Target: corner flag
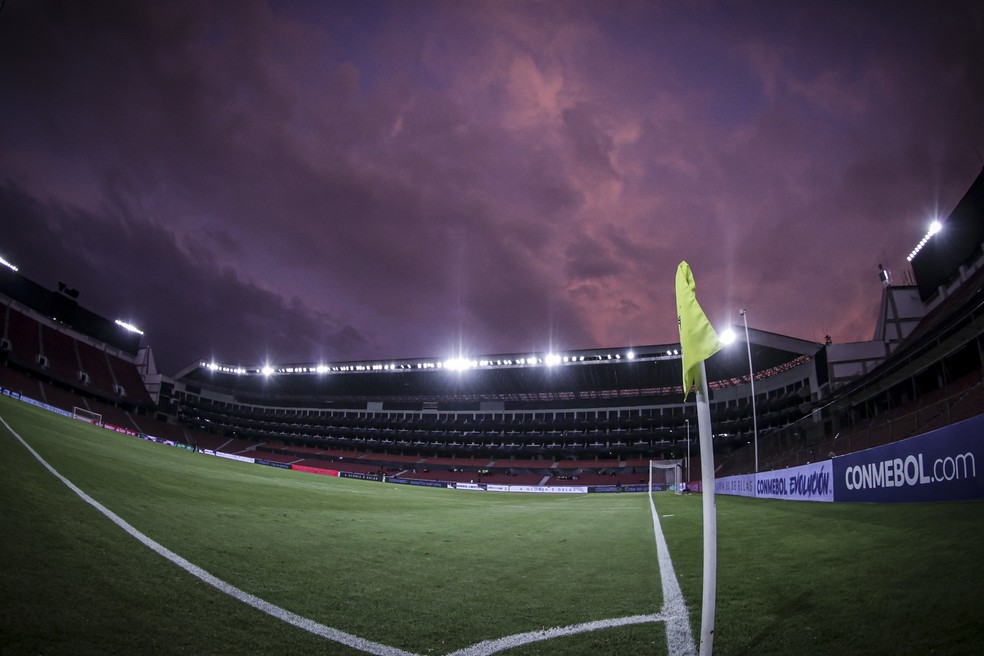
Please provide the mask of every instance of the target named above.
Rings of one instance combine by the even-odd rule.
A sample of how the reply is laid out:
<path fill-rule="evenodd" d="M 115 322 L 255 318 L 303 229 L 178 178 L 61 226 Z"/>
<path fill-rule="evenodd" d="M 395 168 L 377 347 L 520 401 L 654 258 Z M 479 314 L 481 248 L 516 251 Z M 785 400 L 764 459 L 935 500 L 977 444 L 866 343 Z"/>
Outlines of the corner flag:
<path fill-rule="evenodd" d="M 678 266 L 676 274 L 676 298 L 683 367 L 683 387 L 686 401 L 697 377 L 696 370 L 699 364 L 722 348 L 720 340 L 697 301 L 695 291 L 696 285 L 689 264 L 683 260 Z"/>
<path fill-rule="evenodd" d="M 686 401 L 692 387 L 696 384 L 696 405 L 698 420 L 702 476 L 703 544 L 704 557 L 701 631 L 699 656 L 712 656 L 716 602 L 717 536 L 713 442 L 708 395 L 708 391 L 704 361 L 723 347 L 721 342 L 696 299 L 694 279 L 688 263 L 684 261 L 679 264 L 676 275 L 676 294 L 683 367 L 683 386 Z"/>

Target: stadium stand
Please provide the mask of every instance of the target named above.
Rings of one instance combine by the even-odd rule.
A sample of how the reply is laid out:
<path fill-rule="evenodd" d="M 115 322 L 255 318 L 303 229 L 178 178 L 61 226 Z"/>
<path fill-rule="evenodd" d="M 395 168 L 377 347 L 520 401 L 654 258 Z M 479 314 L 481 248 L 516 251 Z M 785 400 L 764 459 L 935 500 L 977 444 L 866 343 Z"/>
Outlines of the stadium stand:
<path fill-rule="evenodd" d="M 406 470 L 393 477 L 410 480 L 439 481 L 461 483 L 472 483 L 489 482 L 476 472 L 436 470 L 418 470 L 414 471 Z"/>
<path fill-rule="evenodd" d="M 229 442 L 230 438 L 220 435 L 216 435 L 201 431 L 192 431 L 191 436 L 191 444 L 199 450 L 207 450 L 216 451 L 225 444 Z"/>
<path fill-rule="evenodd" d="M 122 333 L 110 322 L 8 270 L 0 270 L 0 297 L 3 333 L 0 349 L 0 387 L 68 411 L 76 405 L 101 413 L 107 423 L 208 449 L 332 469 L 433 480 L 533 485 L 639 483 L 651 460 L 683 460 L 691 450 L 689 477 L 699 470 L 695 406 L 684 401 L 678 344 L 490 355 L 461 362 L 431 358 L 277 365 L 273 371 L 197 361 L 149 392 L 149 369 L 138 369 L 140 338 Z M 932 241 L 912 259 L 913 282 L 884 285 L 874 339 L 856 343 L 813 342 L 749 327 L 748 341 L 720 351 L 707 361 L 716 471 L 722 475 L 800 464 L 910 437 L 984 412 L 984 171 L 943 224 L 961 236 L 960 248 L 936 249 Z"/>
<path fill-rule="evenodd" d="M 250 454 L 254 457 L 272 462 L 287 463 L 301 462 L 302 458 L 292 455 L 281 453 L 271 451 L 264 447 L 260 447 Z"/>
<path fill-rule="evenodd" d="M 46 359 L 49 376 L 67 383 L 74 383 L 78 378 L 80 369 L 75 349 L 75 341 L 67 335 L 55 330 L 47 325 L 41 324 L 41 351 Z"/>
<path fill-rule="evenodd" d="M 564 480 L 636 482 L 650 459 L 682 459 L 688 448 L 688 421 L 693 429 L 689 446 L 696 447 L 696 420 L 692 406 L 683 402 L 677 344 L 570 352 L 548 367 L 545 354 L 494 355 L 447 373 L 439 360 L 398 360 L 384 364 L 366 362 L 282 367 L 266 376 L 257 368 L 234 371 L 206 363 L 193 364 L 176 378 L 174 401 L 183 422 L 219 432 L 298 447 L 351 450 L 374 454 L 362 457 L 389 465 L 417 460 L 418 476 L 472 479 L 473 474 L 527 484 L 561 484 Z M 752 439 L 759 441 L 761 467 L 801 464 L 832 452 L 866 447 L 904 438 L 982 411 L 980 309 L 983 272 L 980 249 L 962 265 L 958 280 L 941 276 L 946 285 L 914 304 L 915 285 L 888 285 L 883 289 L 882 310 L 874 341 L 856 344 L 815 343 L 751 328 L 746 348 L 722 350 L 707 362 L 718 474 L 754 471 Z M 757 435 L 753 435 L 748 353 L 755 365 Z M 976 195 L 984 182 L 979 177 L 967 197 Z"/>
<path fill-rule="evenodd" d="M 361 462 L 376 462 L 374 461 L 396 464 L 414 465 L 421 462 L 422 458 L 418 456 L 409 456 L 380 453 L 368 453 L 358 457 Z"/>
<path fill-rule="evenodd" d="M 119 396 L 127 398 L 139 405 L 150 405 L 152 401 L 139 373 L 132 362 L 128 362 L 117 356 L 106 353 L 105 355 L 112 378 L 116 386 L 114 390 Z"/>
<path fill-rule="evenodd" d="M 251 452 L 262 444 L 246 439 L 233 438 L 226 441 L 215 450 L 230 454 L 235 454 L 253 457 Z"/>
<path fill-rule="evenodd" d="M 136 416 L 130 413 L 130 419 L 137 427 L 138 432 L 144 434 L 184 444 L 190 444 L 190 441 L 184 428 L 179 426 L 170 424 L 151 417 L 141 416 Z"/>
<path fill-rule="evenodd" d="M 88 344 L 80 343 L 78 346 L 81 365 L 88 378 L 87 384 L 93 390 L 105 396 L 117 396 L 114 382 L 103 352 Z"/>
<path fill-rule="evenodd" d="M 444 468 L 465 467 L 480 469 L 489 467 L 492 461 L 487 458 L 480 458 L 476 459 L 470 458 L 452 458 L 430 457 L 424 459 L 421 464 L 429 466 L 440 467 Z"/>
<path fill-rule="evenodd" d="M 39 381 L 34 381 L 35 390 L 40 390 L 40 394 L 41 400 L 53 406 L 61 409 L 70 412 L 76 407 L 93 410 L 88 404 L 86 398 L 77 394 L 72 391 L 61 388 L 55 385 L 42 383 Z"/>
<path fill-rule="evenodd" d="M 128 430 L 136 432 L 140 429 L 131 419 L 128 413 L 120 407 L 92 399 L 86 399 L 86 406 L 92 411 L 101 414 L 105 424 L 108 424 Z"/>
<path fill-rule="evenodd" d="M 45 365 L 37 360 L 41 356 L 40 339 L 40 324 L 34 319 L 8 305 L 7 310 L 7 330 L 5 337 L 10 347 L 10 357 L 25 366 L 34 367 Z"/>
<path fill-rule="evenodd" d="M 41 396 L 41 385 L 38 380 L 7 366 L 0 367 L 0 386 L 12 391 L 19 395 L 27 396 L 32 398 Z"/>

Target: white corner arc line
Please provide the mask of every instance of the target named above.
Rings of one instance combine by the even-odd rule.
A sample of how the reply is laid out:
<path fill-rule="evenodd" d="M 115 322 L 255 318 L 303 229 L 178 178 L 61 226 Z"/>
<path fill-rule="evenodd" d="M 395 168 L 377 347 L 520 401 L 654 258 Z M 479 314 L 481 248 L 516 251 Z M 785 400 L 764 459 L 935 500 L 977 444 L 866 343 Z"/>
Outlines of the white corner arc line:
<path fill-rule="evenodd" d="M 308 619 L 246 592 L 222 580 L 151 539 L 90 496 L 55 469 L 16 432 L 1 416 L 0 422 L 42 466 L 80 498 L 142 544 L 198 579 L 236 600 L 286 623 L 323 638 L 375 656 L 421 656 L 415 653 L 368 640 Z M 658 614 L 627 616 L 527 632 L 479 642 L 451 653 L 446 656 L 486 656 L 532 643 L 572 635 L 617 627 L 666 621 L 669 656 L 693 656 L 695 652 L 685 605 L 659 525 L 652 499 L 650 495 L 658 549 L 664 598 L 663 611 Z M 685 632 L 683 647 L 676 646 L 682 641 L 674 635 Z M 667 592 L 668 580 L 672 590 Z M 682 618 L 683 628 L 678 626 Z"/>
<path fill-rule="evenodd" d="M 375 656 L 417 656 L 416 654 L 364 639 L 303 617 L 244 591 L 220 579 L 176 554 L 142 533 L 120 517 L 91 497 L 52 467 L 0 416 L 0 421 L 15 438 L 52 474 L 84 501 L 93 507 L 130 535 L 149 548 L 197 578 L 220 591 L 250 606 L 275 618 L 313 634 Z"/>
<path fill-rule="evenodd" d="M 669 656 L 695 656 L 697 647 L 694 642 L 687 608 L 672 562 L 652 496 L 652 492 L 648 492 L 658 556 L 663 596 L 663 604 L 661 615 L 665 618 L 666 624 L 667 647 Z"/>
<path fill-rule="evenodd" d="M 451 653 L 446 656 L 490 656 L 500 651 L 511 649 L 540 641 L 603 629 L 661 621 L 665 618 L 660 614 L 650 614 L 595 621 L 563 627 L 558 627 L 522 633 L 491 640 L 483 641 Z"/>

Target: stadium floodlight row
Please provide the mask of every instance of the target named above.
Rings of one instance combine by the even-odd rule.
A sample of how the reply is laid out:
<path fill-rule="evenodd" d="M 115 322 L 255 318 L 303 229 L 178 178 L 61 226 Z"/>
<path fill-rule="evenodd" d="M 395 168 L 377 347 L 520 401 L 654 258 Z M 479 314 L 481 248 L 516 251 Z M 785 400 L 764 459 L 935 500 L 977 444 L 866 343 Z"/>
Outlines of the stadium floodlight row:
<path fill-rule="evenodd" d="M 251 367 L 227 366 L 204 361 L 190 367 L 175 379 L 173 399 L 181 421 L 201 431 L 216 430 L 229 437 L 265 443 L 384 454 L 396 462 L 403 458 L 469 458 L 501 468 L 521 460 L 540 459 L 540 469 L 570 459 L 588 469 L 598 469 L 592 463 L 613 461 L 625 469 L 634 460 L 683 458 L 688 450 L 688 421 L 693 421 L 693 405 L 683 402 L 679 343 L 640 347 L 583 350 L 560 353 L 502 354 L 473 358 L 467 367 L 426 359 L 331 364 L 271 365 Z M 763 428 L 782 426 L 818 398 L 824 376 L 815 357 L 823 345 L 760 331 L 750 332 L 751 345 L 758 363 L 757 392 L 763 396 L 758 419 Z M 707 363 L 714 393 L 719 447 L 747 443 L 752 430 L 748 393 L 747 348 L 744 343 L 721 352 Z"/>

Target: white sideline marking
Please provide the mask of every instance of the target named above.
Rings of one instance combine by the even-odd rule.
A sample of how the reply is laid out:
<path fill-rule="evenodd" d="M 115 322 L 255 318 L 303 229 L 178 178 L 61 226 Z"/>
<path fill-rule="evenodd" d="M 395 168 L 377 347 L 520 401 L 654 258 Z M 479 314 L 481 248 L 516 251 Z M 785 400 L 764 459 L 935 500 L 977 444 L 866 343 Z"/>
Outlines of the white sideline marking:
<path fill-rule="evenodd" d="M 527 632 L 480 642 L 450 653 L 446 656 L 491 656 L 499 652 L 539 641 L 617 627 L 665 621 L 669 656 L 693 656 L 695 651 L 685 604 L 660 527 L 654 504 L 650 495 L 664 599 L 663 608 L 659 614 L 639 615 L 587 622 L 579 624 Z M 79 497 L 141 543 L 205 583 L 243 603 L 286 623 L 318 636 L 375 656 L 421 656 L 415 653 L 368 640 L 305 618 L 244 591 L 220 579 L 168 549 L 144 534 L 90 496 L 48 464 L 1 416 L 0 422 L 42 466 Z"/>
<path fill-rule="evenodd" d="M 222 592 L 242 602 L 275 618 L 319 636 L 375 656 L 418 656 L 413 653 L 370 641 L 316 622 L 298 615 L 246 592 L 218 578 L 161 545 L 138 530 L 87 494 L 49 465 L 1 416 L 0 420 L 7 429 L 44 467 L 77 495 L 141 543 L 202 581 Z"/>
<path fill-rule="evenodd" d="M 663 596 L 663 605 L 661 613 L 666 622 L 667 647 L 669 656 L 694 656 L 696 651 L 685 601 L 676 575 L 654 503 L 652 493 L 648 493 L 656 541 Z"/>

